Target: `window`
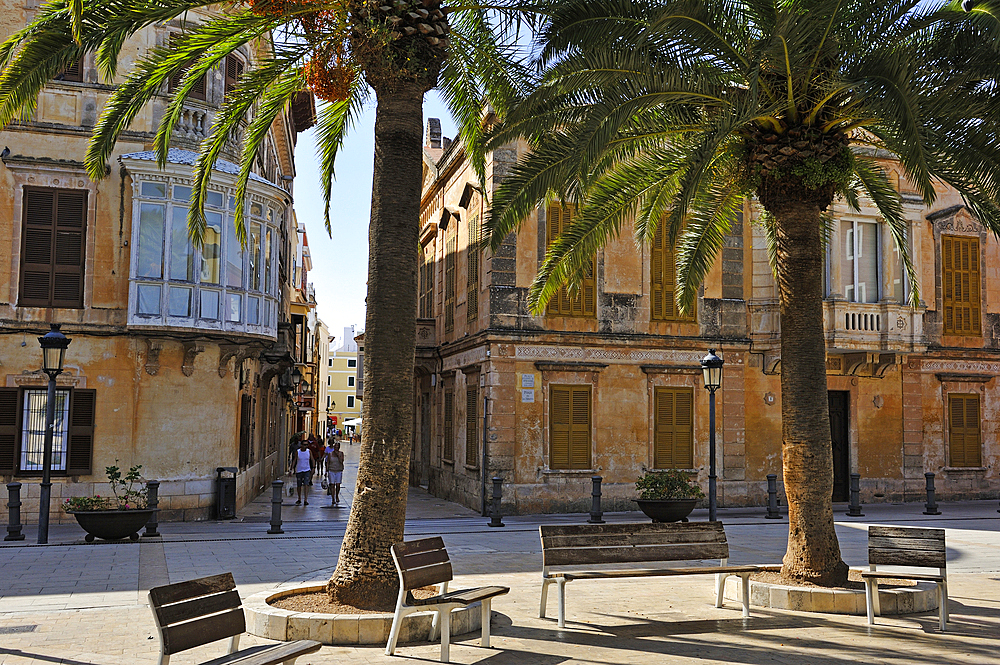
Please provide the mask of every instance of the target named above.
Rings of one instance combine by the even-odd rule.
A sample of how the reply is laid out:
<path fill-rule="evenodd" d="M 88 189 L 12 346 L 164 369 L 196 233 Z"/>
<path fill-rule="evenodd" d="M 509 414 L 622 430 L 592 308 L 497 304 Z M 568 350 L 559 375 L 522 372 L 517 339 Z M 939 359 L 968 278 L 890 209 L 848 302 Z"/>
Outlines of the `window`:
<path fill-rule="evenodd" d="M 326 409 L 329 410 L 331 406 L 331 402 L 332 400 L 331 396 L 328 395 L 326 399 Z"/>
<path fill-rule="evenodd" d="M 239 441 L 239 464 L 240 468 L 244 468 L 253 463 L 253 422 L 254 400 L 250 395 L 243 394 L 241 398 Z"/>
<path fill-rule="evenodd" d="M 355 376 L 349 376 L 348 379 L 348 387 L 354 387 L 356 378 Z"/>
<path fill-rule="evenodd" d="M 578 385 L 550 386 L 550 458 L 549 465 L 551 469 L 591 469 L 591 387 Z"/>
<path fill-rule="evenodd" d="M 433 245 L 428 245 L 423 248 L 423 256 L 419 271 L 419 318 L 434 318 L 433 300 L 434 278 L 433 272 L 434 268 Z"/>
<path fill-rule="evenodd" d="M 56 76 L 55 80 L 60 81 L 83 82 L 83 56 L 81 55 L 79 59 L 65 70 Z"/>
<path fill-rule="evenodd" d="M 446 241 L 445 272 L 445 292 L 444 296 L 445 304 L 445 333 L 452 333 L 454 330 L 455 319 L 454 315 L 456 284 L 456 266 L 457 236 L 453 233 Z"/>
<path fill-rule="evenodd" d="M 693 456 L 693 392 L 691 388 L 665 388 L 657 387 L 654 392 L 654 428 L 653 467 L 659 469 L 690 469 L 694 467 Z"/>
<path fill-rule="evenodd" d="M 327 378 L 327 386 L 332 386 L 332 376 L 328 375 Z"/>
<path fill-rule="evenodd" d="M 227 94 L 236 87 L 244 72 L 244 63 L 237 57 L 233 55 L 228 55 L 225 60 L 225 93 Z"/>
<path fill-rule="evenodd" d="M 951 394 L 948 401 L 949 413 L 949 464 L 953 467 L 982 467 L 981 451 L 980 406 L 980 396 L 973 394 Z"/>
<path fill-rule="evenodd" d="M 0 474 L 38 474 L 42 472 L 47 394 L 45 388 L 0 388 Z M 89 475 L 91 471 L 95 409 L 95 390 L 58 389 L 56 395 L 52 464 L 52 471 L 58 475 Z"/>
<path fill-rule="evenodd" d="M 478 296 L 480 280 L 479 220 L 478 215 L 471 217 L 469 225 L 469 242 L 467 251 L 468 257 L 467 302 L 467 321 L 471 323 L 477 320 L 479 313 Z"/>
<path fill-rule="evenodd" d="M 979 239 L 975 238 L 942 235 L 942 281 L 944 334 L 949 335 L 980 335 L 980 315 L 981 299 L 980 294 Z"/>
<path fill-rule="evenodd" d="M 454 458 L 454 392 L 450 390 L 444 392 L 443 443 L 442 459 L 446 461 L 452 461 Z"/>
<path fill-rule="evenodd" d="M 25 188 L 23 192 L 24 225 L 22 242 L 19 298 L 17 303 L 21 306 L 83 308 L 83 296 L 87 207 L 87 192 L 80 190 Z"/>
<path fill-rule="evenodd" d="M 478 387 L 467 388 L 466 395 L 466 458 L 465 463 L 469 466 L 478 467 L 478 446 L 479 438 L 478 425 L 479 421 L 478 404 Z"/>
<path fill-rule="evenodd" d="M 206 100 L 206 81 L 204 75 L 195 82 L 190 91 L 189 96 L 190 99 Z M 171 76 L 168 83 L 168 92 L 173 92 L 179 88 L 184 75 L 187 69 L 178 72 Z M 170 41 L 174 42 L 180 37 L 179 33 L 170 34 Z"/>
<path fill-rule="evenodd" d="M 845 298 L 850 302 L 863 303 L 877 303 L 880 297 L 879 286 L 879 266 L 880 230 L 877 222 L 841 221 L 841 239 L 843 254 L 841 258 L 841 277 L 843 284 Z"/>
<path fill-rule="evenodd" d="M 656 229 L 651 249 L 651 318 L 655 320 L 695 322 L 696 318 L 693 307 L 687 314 L 680 314 L 676 304 L 676 261 L 673 249 L 669 242 L 669 234 L 664 229 L 664 223 L 659 223 Z"/>
<path fill-rule="evenodd" d="M 594 317 L 596 313 L 596 261 L 587 269 L 587 273 L 575 294 L 571 296 L 569 287 L 564 286 L 552 297 L 547 306 L 546 314 L 554 316 Z M 547 207 L 547 241 L 549 245 L 570 226 L 574 212 L 573 207 L 567 204 L 553 204 Z"/>
<path fill-rule="evenodd" d="M 348 396 L 347 399 L 347 409 L 351 409 L 355 408 L 355 396 Z"/>
<path fill-rule="evenodd" d="M 348 359 L 347 366 L 349 368 L 356 368 L 357 366 L 357 360 L 355 359 Z"/>
<path fill-rule="evenodd" d="M 329 358 L 328 361 L 328 367 L 333 367 L 333 358 Z"/>

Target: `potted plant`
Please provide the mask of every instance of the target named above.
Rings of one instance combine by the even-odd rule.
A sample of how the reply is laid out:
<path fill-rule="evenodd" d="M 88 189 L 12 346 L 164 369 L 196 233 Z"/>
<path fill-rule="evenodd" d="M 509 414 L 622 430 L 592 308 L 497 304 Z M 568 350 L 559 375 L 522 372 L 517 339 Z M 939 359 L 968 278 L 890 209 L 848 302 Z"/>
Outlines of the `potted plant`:
<path fill-rule="evenodd" d="M 157 509 L 148 508 L 146 488 L 134 489 L 133 485 L 140 480 L 141 465 L 132 466 L 123 476 L 121 469 L 117 465 L 106 467 L 106 472 L 113 496 L 72 497 L 65 500 L 62 507 L 68 514 L 72 514 L 87 533 L 85 540 L 90 543 L 96 538 L 108 540 L 116 540 L 128 537 L 133 541 L 139 538 L 138 532 L 149 520 Z"/>
<path fill-rule="evenodd" d="M 699 486 L 691 482 L 687 473 L 676 469 L 661 471 L 648 471 L 636 481 L 636 487 L 640 496 L 635 500 L 643 512 L 655 522 L 664 522 L 687 521 L 687 517 L 694 508 L 697 501 L 705 495 Z"/>

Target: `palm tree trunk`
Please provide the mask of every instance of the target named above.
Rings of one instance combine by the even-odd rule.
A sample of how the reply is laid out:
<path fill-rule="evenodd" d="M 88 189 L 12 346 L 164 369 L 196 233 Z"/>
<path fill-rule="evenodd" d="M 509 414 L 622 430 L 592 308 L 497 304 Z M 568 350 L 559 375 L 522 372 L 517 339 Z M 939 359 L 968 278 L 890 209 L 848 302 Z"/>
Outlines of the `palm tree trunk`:
<path fill-rule="evenodd" d="M 403 538 L 413 417 L 413 375 L 417 297 L 417 255 L 422 169 L 422 114 L 423 86 L 413 83 L 399 83 L 390 90 L 376 90 L 377 100 L 372 208 L 369 236 L 369 262 L 363 396 L 363 433 L 355 498 L 336 569 L 327 587 L 333 599 L 356 606 L 392 610 L 398 588 L 398 580 L 389 547 Z"/>
<path fill-rule="evenodd" d="M 815 203 L 785 199 L 773 212 L 777 221 L 777 246 L 781 331 L 782 446 L 784 480 L 789 510 L 789 533 L 787 550 L 783 560 L 782 576 L 828 586 L 842 585 L 847 579 L 847 567 L 841 559 L 832 512 L 833 468 L 827 387 L 822 303 L 823 295 L 823 246 L 821 234 L 820 206 Z"/>

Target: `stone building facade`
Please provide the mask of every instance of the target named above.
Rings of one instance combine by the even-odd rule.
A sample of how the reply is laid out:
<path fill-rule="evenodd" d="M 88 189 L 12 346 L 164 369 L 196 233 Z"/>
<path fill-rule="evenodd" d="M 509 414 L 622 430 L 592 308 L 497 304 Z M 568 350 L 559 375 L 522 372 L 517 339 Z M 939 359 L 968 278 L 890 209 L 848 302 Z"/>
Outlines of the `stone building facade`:
<path fill-rule="evenodd" d="M 88 138 L 112 86 L 101 80 L 92 52 L 42 91 L 34 118 L 0 130 L 0 247 L 0 371 L 0 479 L 25 484 L 23 515 L 30 521 L 37 520 L 46 388 L 37 337 L 57 322 L 71 339 L 59 385 L 53 462 L 52 519 L 66 519 L 57 506 L 67 496 L 107 493 L 105 467 L 141 465 L 144 478 L 160 480 L 160 520 L 210 518 L 214 512 L 217 468 L 236 468 L 237 508 L 258 495 L 271 479 L 283 473 L 285 449 L 294 414 L 287 379 L 310 306 L 289 274 L 297 237 L 292 202 L 293 151 L 297 134 L 313 124 L 313 100 L 307 94 L 273 124 L 251 178 L 246 222 L 247 246 L 240 246 L 234 227 L 235 145 L 215 166 L 206 211 L 208 227 L 202 247 L 193 247 L 187 236 L 186 219 L 193 159 L 229 86 L 266 45 L 263 41 L 245 48 L 206 78 L 196 98 L 185 104 L 165 169 L 158 169 L 150 146 L 168 100 L 166 89 L 150 103 L 120 140 L 103 181 L 91 182 L 82 164 Z M 151 47 L 164 45 L 185 26 L 175 21 L 145 28 L 122 50 L 121 72 Z M 28 23 L 36 11 L 35 2 L 3 2 L 0 31 L 4 37 Z M 294 311 L 292 299 L 304 302 Z"/>
<path fill-rule="evenodd" d="M 488 156 L 486 183 L 480 183 L 457 141 L 449 146 L 432 118 L 425 147 L 417 362 L 415 374 L 415 430 L 410 481 L 476 509 L 483 508 L 488 478 L 503 477 L 505 508 L 519 513 L 582 512 L 589 508 L 592 475 L 602 475 L 605 510 L 631 510 L 635 479 L 646 469 L 685 468 L 707 489 L 709 398 L 702 384 L 699 360 L 714 346 L 725 360 L 723 386 L 717 395 L 717 447 L 720 506 L 765 505 L 767 474 L 781 475 L 780 325 L 776 290 L 755 205 L 748 201 L 731 228 L 717 262 L 699 291 L 695 313 L 683 317 L 673 308 L 673 255 L 661 237 L 638 249 L 628 229 L 597 254 L 591 275 L 576 294 L 563 291 L 540 317 L 530 314 L 526 295 L 549 242 L 564 226 L 573 209 L 558 202 L 541 207 L 493 253 L 474 249 L 485 210 L 484 195 L 494 189 L 525 146 L 506 146 Z M 919 308 L 906 305 L 910 287 L 887 230 L 870 203 L 857 214 L 838 201 L 828 254 L 824 311 L 835 471 L 834 501 L 846 501 L 850 473 L 860 473 L 863 502 L 922 501 L 926 472 L 935 472 L 939 496 L 948 499 L 992 498 L 1000 494 L 997 412 L 1000 407 L 1000 388 L 994 378 L 1000 369 L 1000 247 L 966 209 L 957 193 L 941 189 L 933 210 L 926 208 L 896 164 L 881 162 L 902 193 L 921 300 Z"/>

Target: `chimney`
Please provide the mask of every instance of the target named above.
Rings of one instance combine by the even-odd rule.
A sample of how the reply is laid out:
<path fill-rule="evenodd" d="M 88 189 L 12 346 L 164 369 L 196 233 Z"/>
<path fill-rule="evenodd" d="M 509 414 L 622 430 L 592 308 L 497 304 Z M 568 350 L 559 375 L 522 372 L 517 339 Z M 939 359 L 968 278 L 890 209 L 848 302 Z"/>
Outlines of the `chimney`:
<path fill-rule="evenodd" d="M 427 126 L 426 147 L 440 149 L 442 146 L 442 136 L 440 119 L 436 118 L 429 118 L 427 122 Z"/>
<path fill-rule="evenodd" d="M 450 146 L 452 142 L 452 139 L 446 137 L 442 137 L 442 147 L 446 152 Z"/>

